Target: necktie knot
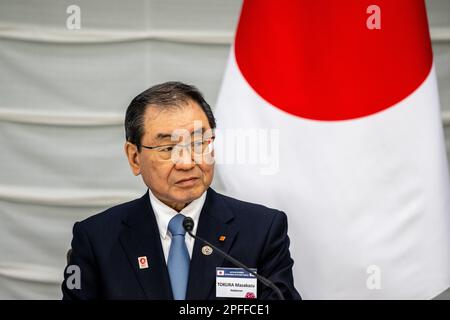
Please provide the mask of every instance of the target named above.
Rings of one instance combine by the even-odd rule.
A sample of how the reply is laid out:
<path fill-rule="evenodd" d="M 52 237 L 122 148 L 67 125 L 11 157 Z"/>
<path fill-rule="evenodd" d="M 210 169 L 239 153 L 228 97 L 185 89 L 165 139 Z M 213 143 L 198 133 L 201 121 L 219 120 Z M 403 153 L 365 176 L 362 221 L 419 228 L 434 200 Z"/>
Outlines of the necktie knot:
<path fill-rule="evenodd" d="M 185 230 L 183 226 L 183 221 L 185 217 L 185 216 L 181 214 L 177 214 L 171 219 L 169 223 L 168 228 L 172 235 L 173 236 L 185 236 L 186 231 Z"/>

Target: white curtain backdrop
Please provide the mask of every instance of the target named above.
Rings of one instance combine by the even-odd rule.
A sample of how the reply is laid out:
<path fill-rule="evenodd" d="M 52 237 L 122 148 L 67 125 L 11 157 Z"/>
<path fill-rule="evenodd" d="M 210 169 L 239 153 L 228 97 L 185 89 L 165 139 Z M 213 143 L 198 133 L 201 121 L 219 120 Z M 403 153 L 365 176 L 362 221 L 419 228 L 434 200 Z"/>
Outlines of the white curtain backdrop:
<path fill-rule="evenodd" d="M 139 196 L 146 190 L 143 183 L 132 175 L 123 152 L 124 132 L 122 124 L 125 110 L 130 100 L 138 93 L 156 83 L 171 80 L 179 80 L 194 84 L 204 92 L 207 100 L 214 107 L 240 10 L 241 0 L 135 0 L 131 1 L 111 0 L 60 1 L 56 0 L 0 0 L 0 299 L 59 299 L 61 295 L 59 287 L 65 262 L 65 256 L 70 244 L 73 223 L 120 202 Z M 450 150 L 450 91 L 450 0 L 429 0 L 428 5 L 443 114 L 447 137 L 447 150 Z M 81 30 L 66 29 L 67 7 L 74 4 L 81 8 Z M 223 192 L 220 181 L 215 181 L 215 188 Z"/>

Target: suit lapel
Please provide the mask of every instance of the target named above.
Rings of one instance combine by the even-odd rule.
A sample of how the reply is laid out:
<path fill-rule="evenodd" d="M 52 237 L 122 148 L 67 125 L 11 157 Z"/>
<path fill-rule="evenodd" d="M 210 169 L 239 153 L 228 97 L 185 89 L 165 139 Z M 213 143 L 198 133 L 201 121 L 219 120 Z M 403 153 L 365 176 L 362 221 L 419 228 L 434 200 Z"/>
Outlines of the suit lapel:
<path fill-rule="evenodd" d="M 213 190 L 210 187 L 207 192 L 207 196 L 199 218 L 199 222 L 197 230 L 197 235 L 208 241 L 222 250 L 228 252 L 238 231 L 232 228 L 230 224 L 234 216 L 230 209 L 226 206 L 221 197 Z M 202 250 L 205 244 L 196 239 L 194 246 L 192 255 L 186 299 L 191 300 L 197 300 L 208 299 L 215 284 L 216 268 L 222 266 L 223 260 L 221 256 L 214 252 L 210 255 L 203 255 Z M 219 236 L 225 236 L 225 241 L 220 241 Z"/>
<path fill-rule="evenodd" d="M 127 218 L 124 222 L 125 226 L 124 230 L 120 236 L 120 242 L 124 250 L 140 284 L 148 299 L 160 299 L 162 300 L 173 299 L 169 277 L 162 248 L 159 231 L 154 213 L 151 207 L 148 192 L 143 197 L 139 199 L 135 208 L 131 210 Z M 142 269 L 139 266 L 138 257 L 146 257 L 148 262 L 148 268 Z"/>

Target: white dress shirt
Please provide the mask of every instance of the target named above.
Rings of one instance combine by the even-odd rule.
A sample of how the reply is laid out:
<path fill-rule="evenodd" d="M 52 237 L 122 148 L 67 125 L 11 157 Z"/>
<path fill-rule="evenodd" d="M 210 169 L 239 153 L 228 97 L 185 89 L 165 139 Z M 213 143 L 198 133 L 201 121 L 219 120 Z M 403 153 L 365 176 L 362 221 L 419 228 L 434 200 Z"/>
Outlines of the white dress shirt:
<path fill-rule="evenodd" d="M 200 214 L 206 198 L 206 191 L 197 199 L 194 200 L 179 212 L 168 206 L 155 197 L 149 188 L 150 202 L 154 212 L 158 226 L 163 250 L 166 262 L 167 263 L 171 242 L 171 234 L 168 229 L 168 225 L 171 219 L 176 215 L 180 213 L 188 217 L 192 218 L 195 224 L 192 232 L 195 236 L 197 228 Z M 186 233 L 185 240 L 190 258 L 192 258 L 192 253 L 194 245 L 195 239 Z"/>

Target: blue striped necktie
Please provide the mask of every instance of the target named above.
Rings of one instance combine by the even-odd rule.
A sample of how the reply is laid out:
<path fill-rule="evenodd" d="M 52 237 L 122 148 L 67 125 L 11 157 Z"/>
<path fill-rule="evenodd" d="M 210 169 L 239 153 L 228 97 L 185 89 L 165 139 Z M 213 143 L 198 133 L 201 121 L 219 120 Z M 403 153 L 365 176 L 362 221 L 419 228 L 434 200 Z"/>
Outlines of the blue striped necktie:
<path fill-rule="evenodd" d="M 187 247 L 185 241 L 185 231 L 183 227 L 183 221 L 185 216 L 181 214 L 178 214 L 172 218 L 169 223 L 168 228 L 172 236 L 167 265 L 174 299 L 177 300 L 185 300 L 188 280 L 190 259 Z"/>

